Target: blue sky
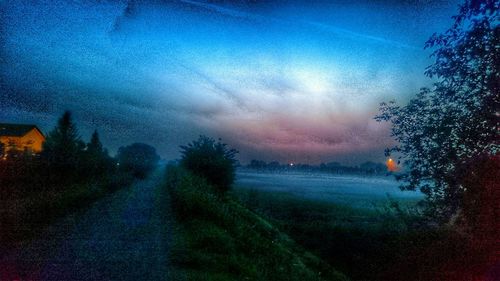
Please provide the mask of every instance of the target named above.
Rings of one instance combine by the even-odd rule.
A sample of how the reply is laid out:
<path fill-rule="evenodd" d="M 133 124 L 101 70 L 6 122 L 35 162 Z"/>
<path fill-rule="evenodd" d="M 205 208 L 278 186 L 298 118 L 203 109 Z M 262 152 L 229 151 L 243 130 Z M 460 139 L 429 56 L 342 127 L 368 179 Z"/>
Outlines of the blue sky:
<path fill-rule="evenodd" d="M 240 150 L 240 159 L 245 162 L 253 158 L 286 162 L 308 162 L 337 161 L 353 164 L 368 160 L 382 161 L 384 148 L 392 143 L 387 126 L 373 121 L 379 102 L 394 99 L 404 103 L 421 88 L 433 82 L 422 74 L 432 61 L 423 46 L 431 33 L 444 31 L 450 24 L 458 3 L 446 1 L 320 1 L 200 1 L 196 0 L 170 1 L 57 1 L 1 1 L 1 74 L 0 118 L 1 122 L 23 122 L 36 123 L 45 131 L 50 130 L 65 109 L 72 110 L 83 137 L 87 139 L 94 128 L 100 131 L 105 145 L 113 152 L 120 146 L 135 142 L 145 142 L 154 145 L 163 157 L 170 159 L 178 157 L 178 147 L 202 134 L 219 137 Z"/>

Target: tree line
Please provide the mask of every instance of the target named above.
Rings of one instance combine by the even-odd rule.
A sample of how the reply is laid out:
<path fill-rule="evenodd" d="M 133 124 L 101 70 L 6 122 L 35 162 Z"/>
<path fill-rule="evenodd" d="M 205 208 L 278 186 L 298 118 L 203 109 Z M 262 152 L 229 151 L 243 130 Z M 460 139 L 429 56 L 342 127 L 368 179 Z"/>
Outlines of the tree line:
<path fill-rule="evenodd" d="M 317 172 L 323 172 L 339 174 L 359 174 L 364 175 L 383 174 L 387 174 L 387 168 L 385 164 L 368 161 L 356 166 L 346 166 L 336 162 L 321 163 L 318 165 L 314 165 L 298 163 L 283 164 L 277 161 L 265 162 L 265 161 L 253 159 L 246 166 L 246 168 L 258 170 L 273 171 L 294 171 Z"/>
<path fill-rule="evenodd" d="M 12 148 L 7 151 L 4 146 L 0 146 L 0 155 L 5 156 L 0 163 L 0 183 L 2 196 L 8 194 L 21 196 L 37 191 L 60 190 L 76 184 L 108 184 L 110 188 L 117 188 L 136 178 L 143 178 L 154 169 L 159 159 L 154 148 L 146 144 L 136 143 L 119 148 L 116 157 L 111 157 L 108 151 L 101 142 L 99 133 L 96 129 L 88 142 L 84 142 L 73 120 L 71 112 L 66 111 L 59 119 L 54 129 L 48 133 L 41 152 L 39 155 L 32 154 Z"/>

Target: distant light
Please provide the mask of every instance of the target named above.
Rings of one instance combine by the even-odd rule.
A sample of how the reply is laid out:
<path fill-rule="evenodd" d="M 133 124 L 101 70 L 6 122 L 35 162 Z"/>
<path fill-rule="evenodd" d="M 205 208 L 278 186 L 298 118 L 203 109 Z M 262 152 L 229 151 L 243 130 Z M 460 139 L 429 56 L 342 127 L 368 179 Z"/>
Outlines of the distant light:
<path fill-rule="evenodd" d="M 290 163 L 290 166 L 294 166 L 294 163 Z"/>
<path fill-rule="evenodd" d="M 392 158 L 389 158 L 386 163 L 387 169 L 388 171 L 393 172 L 398 171 L 399 169 L 398 165 L 396 164 Z"/>

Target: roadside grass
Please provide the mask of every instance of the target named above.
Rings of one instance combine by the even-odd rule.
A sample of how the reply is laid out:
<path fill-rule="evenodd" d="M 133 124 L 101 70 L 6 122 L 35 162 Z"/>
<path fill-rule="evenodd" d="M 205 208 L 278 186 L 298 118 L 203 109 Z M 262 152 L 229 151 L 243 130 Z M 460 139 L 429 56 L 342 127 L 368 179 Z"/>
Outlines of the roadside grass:
<path fill-rule="evenodd" d="M 299 281 L 316 280 L 348 280 L 345 276 L 314 255 L 300 247 L 291 239 L 262 217 L 249 210 L 231 196 L 216 194 L 210 185 L 200 178 L 192 175 L 180 168 L 171 166 L 167 170 L 166 186 L 171 194 L 172 206 L 178 225 L 172 249 L 171 261 L 180 275 L 189 280 L 295 280 Z"/>
<path fill-rule="evenodd" d="M 87 206 L 93 202 L 106 195 L 119 189 L 130 185 L 134 180 L 130 175 L 123 173 L 119 173 L 110 177 L 98 180 L 92 183 L 67 185 L 63 188 L 48 188 L 44 190 L 37 188 L 35 192 L 31 192 L 21 197 L 5 197 L 0 199 L 0 229 L 0 240 L 1 244 L 0 249 L 4 251 L 23 241 L 28 240 L 44 228 L 57 219 Z"/>

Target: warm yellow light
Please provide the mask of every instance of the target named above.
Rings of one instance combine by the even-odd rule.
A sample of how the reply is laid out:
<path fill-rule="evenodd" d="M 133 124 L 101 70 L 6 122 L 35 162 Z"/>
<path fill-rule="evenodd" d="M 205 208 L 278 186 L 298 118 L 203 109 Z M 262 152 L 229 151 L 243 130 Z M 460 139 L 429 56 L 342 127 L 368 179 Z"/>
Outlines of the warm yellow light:
<path fill-rule="evenodd" d="M 393 172 L 399 170 L 399 168 L 395 162 L 394 162 L 392 158 L 389 158 L 386 163 L 387 169 L 389 171 Z"/>

